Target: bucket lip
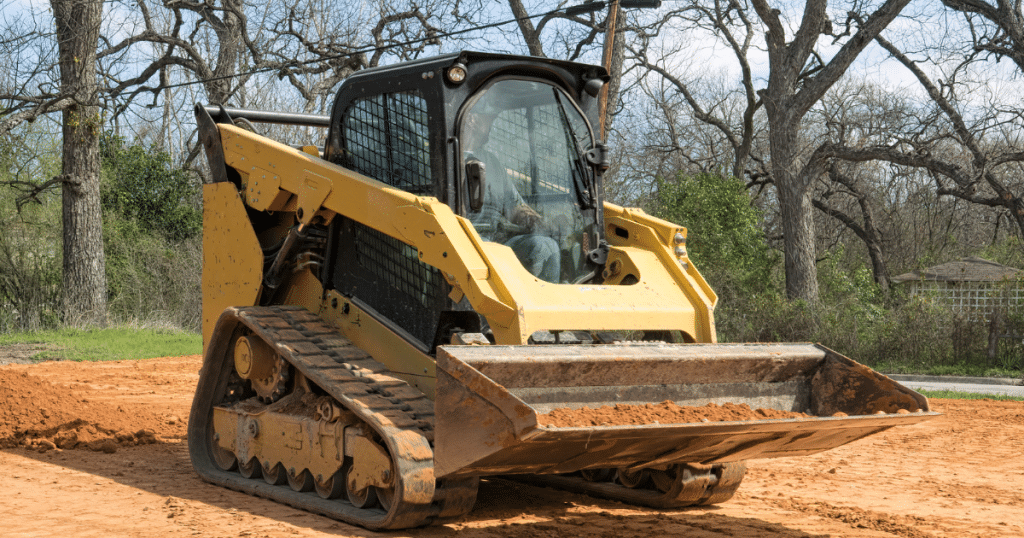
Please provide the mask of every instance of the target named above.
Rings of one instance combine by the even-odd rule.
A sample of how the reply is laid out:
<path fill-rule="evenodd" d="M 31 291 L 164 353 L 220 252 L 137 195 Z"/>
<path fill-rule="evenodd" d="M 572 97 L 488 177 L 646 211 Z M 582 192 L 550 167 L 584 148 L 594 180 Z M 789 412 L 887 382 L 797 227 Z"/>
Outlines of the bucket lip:
<path fill-rule="evenodd" d="M 823 358 L 832 351 L 819 344 L 807 342 L 759 343 L 678 343 L 653 342 L 619 342 L 612 344 L 596 344 L 592 343 L 568 344 L 492 345 L 467 346 L 463 345 L 445 345 L 437 347 L 447 355 L 458 356 L 459 360 L 469 363 L 516 362 L 534 362 L 559 359 L 566 356 L 595 361 L 610 361 L 621 360 L 627 357 L 632 360 L 648 358 L 658 360 L 667 358 L 706 359 L 722 359 L 723 351 L 739 355 L 735 358 L 748 359 L 756 357 L 771 358 L 788 358 L 794 355 L 804 355 L 807 359 Z M 530 350 L 527 356 L 508 356 L 503 352 L 514 351 L 519 352 Z M 589 353 L 582 357 L 580 352 L 585 348 Z M 705 356 L 702 351 L 708 352 Z"/>
<path fill-rule="evenodd" d="M 758 419 L 738 421 L 714 421 L 694 423 L 661 423 L 564 427 L 538 423 L 537 428 L 546 431 L 581 432 L 641 430 L 657 429 L 668 430 L 696 430 L 705 429 L 714 430 L 735 428 L 740 429 L 748 429 L 754 425 L 778 425 L 813 424 L 824 422 L 856 423 L 856 427 L 861 427 L 863 422 L 883 424 L 890 422 L 894 425 L 912 423 L 942 416 L 939 412 L 921 410 L 916 412 L 863 415 L 834 416 L 824 417 L 814 416 L 777 419 Z"/>
<path fill-rule="evenodd" d="M 941 412 L 921 411 L 902 414 L 870 415 L 856 415 L 840 417 L 811 417 L 692 423 L 594 426 L 564 427 L 538 424 L 524 429 L 517 437 L 522 441 L 553 441 L 571 438 L 585 438 L 589 440 L 640 438 L 675 435 L 693 437 L 728 434 L 776 434 L 805 430 L 809 431 L 830 430 L 835 432 L 860 429 L 887 429 L 891 427 L 911 425 L 942 416 Z"/>

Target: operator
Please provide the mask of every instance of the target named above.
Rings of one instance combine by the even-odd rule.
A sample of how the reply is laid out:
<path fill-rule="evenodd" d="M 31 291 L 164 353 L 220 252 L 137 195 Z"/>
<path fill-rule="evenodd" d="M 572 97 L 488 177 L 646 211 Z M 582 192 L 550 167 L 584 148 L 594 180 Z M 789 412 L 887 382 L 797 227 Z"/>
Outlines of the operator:
<path fill-rule="evenodd" d="M 466 163 L 476 160 L 483 163 L 485 172 L 483 203 L 480 212 L 471 212 L 469 218 L 484 240 L 498 242 L 510 247 L 528 272 L 542 280 L 558 284 L 560 276 L 560 250 L 557 241 L 549 236 L 536 233 L 542 223 L 542 218 L 537 211 L 524 201 L 511 176 L 511 169 L 502 157 L 506 152 L 492 152 L 486 147 L 496 115 L 478 112 L 484 103 L 478 103 L 465 119 L 463 130 L 462 145 Z"/>

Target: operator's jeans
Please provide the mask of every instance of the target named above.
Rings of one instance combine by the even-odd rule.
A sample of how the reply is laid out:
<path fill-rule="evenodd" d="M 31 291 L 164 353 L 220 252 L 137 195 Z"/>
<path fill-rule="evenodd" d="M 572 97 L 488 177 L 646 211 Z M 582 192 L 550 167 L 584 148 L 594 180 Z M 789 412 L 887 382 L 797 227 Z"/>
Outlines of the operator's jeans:
<path fill-rule="evenodd" d="M 560 252 L 557 241 L 548 236 L 533 234 L 526 234 L 514 237 L 505 243 L 513 250 L 519 260 L 528 271 L 539 279 L 552 283 L 559 283 L 560 273 Z"/>

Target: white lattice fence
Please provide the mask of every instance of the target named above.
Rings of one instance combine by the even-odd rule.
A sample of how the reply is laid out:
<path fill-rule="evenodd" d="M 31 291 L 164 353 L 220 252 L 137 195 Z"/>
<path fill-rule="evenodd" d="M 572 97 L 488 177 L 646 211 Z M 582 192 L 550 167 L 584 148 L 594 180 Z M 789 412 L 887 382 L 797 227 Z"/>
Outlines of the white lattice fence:
<path fill-rule="evenodd" d="M 974 321 L 988 321 L 992 312 L 999 308 L 1006 314 L 1015 314 L 1024 311 L 1024 283 L 1017 281 L 987 282 L 948 282 L 923 281 L 911 283 L 911 294 L 923 294 L 942 304 L 948 305 L 952 311 L 963 315 L 968 319 Z"/>

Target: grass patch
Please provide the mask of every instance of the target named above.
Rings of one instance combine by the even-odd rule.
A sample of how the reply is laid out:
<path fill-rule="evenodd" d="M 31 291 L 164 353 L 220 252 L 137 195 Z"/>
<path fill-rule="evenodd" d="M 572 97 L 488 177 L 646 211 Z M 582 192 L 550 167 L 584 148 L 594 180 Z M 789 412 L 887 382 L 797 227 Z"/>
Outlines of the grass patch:
<path fill-rule="evenodd" d="M 16 344 L 43 344 L 51 348 L 31 356 L 35 360 L 62 360 L 85 361 L 140 359 L 169 356 L 177 356 L 198 354 L 202 352 L 202 335 L 191 332 L 161 329 L 144 329 L 120 327 L 101 329 L 66 329 L 32 332 L 0 334 L 0 347 Z"/>
<path fill-rule="evenodd" d="M 942 399 L 977 400 L 1019 401 L 1024 401 L 1024 397 L 975 393 L 946 390 L 938 390 L 940 391 L 920 389 L 916 391 L 929 398 Z"/>
<path fill-rule="evenodd" d="M 1015 368 L 995 367 L 984 365 L 967 364 L 945 365 L 934 365 L 902 364 L 898 362 L 889 362 L 871 367 L 884 374 L 902 374 L 944 376 L 975 377 L 1013 378 L 1019 378 L 1022 373 L 1020 369 Z"/>

